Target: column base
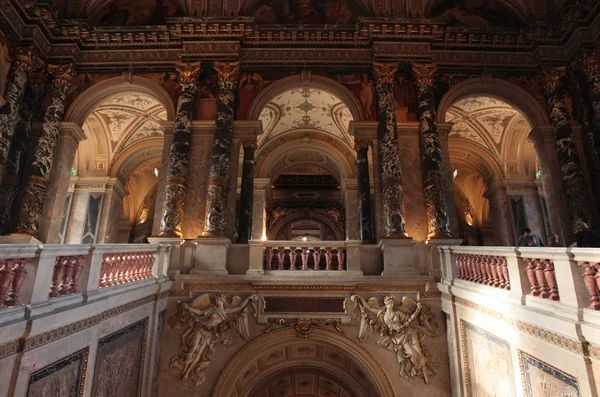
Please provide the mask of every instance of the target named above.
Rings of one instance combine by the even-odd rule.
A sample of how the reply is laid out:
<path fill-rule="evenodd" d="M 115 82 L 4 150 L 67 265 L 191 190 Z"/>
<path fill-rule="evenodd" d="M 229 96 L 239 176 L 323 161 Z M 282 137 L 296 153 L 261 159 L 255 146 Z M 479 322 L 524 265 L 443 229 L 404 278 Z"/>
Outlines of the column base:
<path fill-rule="evenodd" d="M 439 231 L 440 232 L 436 232 L 428 234 L 427 238 L 428 240 L 439 239 L 452 239 L 456 238 L 451 234 L 452 233 Z"/>
<path fill-rule="evenodd" d="M 194 245 L 196 245 L 195 255 L 195 267 L 190 270 L 190 274 L 228 275 L 227 267 L 228 253 L 231 243 L 228 238 L 217 238 L 201 237 L 193 240 Z"/>
<path fill-rule="evenodd" d="M 198 238 L 225 238 L 226 236 L 227 235 L 223 232 L 219 231 L 204 231 L 201 236 L 198 236 Z"/>
<path fill-rule="evenodd" d="M 405 237 L 400 239 L 391 239 L 393 238 L 382 239 L 379 244 L 379 248 L 383 254 L 383 269 L 382 276 L 395 278 L 412 279 L 421 277 L 419 273 L 416 269 L 416 264 L 418 260 L 418 254 L 415 239 Z"/>
<path fill-rule="evenodd" d="M 435 278 L 436 280 L 440 280 L 442 276 L 442 266 L 441 262 L 440 253 L 437 248 L 440 246 L 446 246 L 459 245 L 462 243 L 462 239 L 444 238 L 432 239 L 426 241 L 429 246 L 429 274 Z"/>
<path fill-rule="evenodd" d="M 411 238 L 406 232 L 390 232 L 392 233 L 387 233 L 381 238 L 384 239 L 408 239 L 412 240 L 412 236 Z"/>
<path fill-rule="evenodd" d="M 32 244 L 36 245 L 43 244 L 40 240 L 31 235 L 23 233 L 14 233 L 4 236 L 0 236 L 0 244 Z"/>
<path fill-rule="evenodd" d="M 180 232 L 178 231 L 166 230 L 164 231 L 160 231 L 157 236 L 152 237 L 155 238 L 157 237 L 160 238 L 182 238 L 183 236 L 184 235 Z"/>

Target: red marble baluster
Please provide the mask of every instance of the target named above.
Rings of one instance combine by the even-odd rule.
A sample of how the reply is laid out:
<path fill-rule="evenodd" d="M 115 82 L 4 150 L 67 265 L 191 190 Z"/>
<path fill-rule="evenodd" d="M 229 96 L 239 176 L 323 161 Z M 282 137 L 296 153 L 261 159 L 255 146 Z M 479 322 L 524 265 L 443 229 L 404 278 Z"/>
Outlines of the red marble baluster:
<path fill-rule="evenodd" d="M 50 297 L 57 297 L 60 295 L 61 285 L 63 284 L 63 280 L 65 271 L 65 266 L 68 261 L 68 257 L 57 257 L 55 262 L 53 274 L 52 279 L 51 290 L 49 294 Z"/>
<path fill-rule="evenodd" d="M 20 290 L 24 282 L 25 278 L 28 273 L 25 268 L 26 265 L 29 261 L 29 259 L 13 259 L 14 267 L 11 269 L 14 275 L 12 282 L 12 286 L 8 305 L 11 306 L 16 306 L 20 304 L 19 300 L 19 296 Z"/>
<path fill-rule="evenodd" d="M 463 276 L 463 280 L 467 281 L 471 281 L 471 277 L 470 258 L 470 254 L 464 254 L 463 261 L 464 272 Z"/>
<path fill-rule="evenodd" d="M 154 253 L 147 253 L 147 266 L 146 277 L 144 278 L 150 278 L 154 275 L 152 273 L 154 265 L 155 258 Z"/>
<path fill-rule="evenodd" d="M 497 270 L 499 277 L 499 288 L 504 289 L 506 288 L 507 282 L 503 269 L 503 261 L 501 257 L 496 257 L 496 264 Z"/>
<path fill-rule="evenodd" d="M 342 248 L 338 248 L 337 253 L 338 266 L 336 270 L 341 271 L 345 270 L 345 266 L 344 262 L 345 256 L 344 249 Z"/>
<path fill-rule="evenodd" d="M 332 261 L 332 248 L 327 246 L 325 255 L 326 261 L 326 270 L 332 270 L 332 265 L 331 267 Z"/>
<path fill-rule="evenodd" d="M 65 257 L 64 268 L 62 283 L 60 289 L 60 295 L 64 296 L 70 294 L 69 289 L 70 284 L 75 270 L 74 267 L 75 257 Z"/>
<path fill-rule="evenodd" d="M 478 283 L 481 283 L 483 279 L 482 269 L 483 263 L 485 259 L 485 256 L 479 255 L 474 255 L 474 264 L 475 276 L 474 281 Z"/>
<path fill-rule="evenodd" d="M 320 247 L 316 247 L 314 250 L 313 255 L 314 264 L 314 268 L 312 268 L 316 271 L 319 271 L 320 269 L 321 251 Z"/>
<path fill-rule="evenodd" d="M 579 262 L 579 266 L 583 266 L 585 270 L 582 276 L 586 287 L 591 296 L 590 301 L 592 302 L 588 308 L 592 310 L 600 310 L 600 293 L 598 285 L 595 277 L 598 273 L 594 263 L 586 262 Z"/>
<path fill-rule="evenodd" d="M 546 281 L 544 276 L 545 264 L 544 260 L 540 259 L 535 259 L 535 263 L 536 265 L 535 270 L 535 274 L 538 284 L 540 288 L 540 297 L 545 299 L 549 297 L 550 293 L 550 290 L 546 284 Z"/>
<path fill-rule="evenodd" d="M 266 247 L 266 255 L 265 262 L 266 270 L 272 270 L 273 249 L 272 247 L 271 247 Z"/>
<path fill-rule="evenodd" d="M 550 294 L 549 299 L 555 301 L 559 301 L 560 299 L 557 282 L 556 283 L 556 278 L 554 265 L 552 260 L 545 260 L 546 264 L 544 272 L 545 279 L 550 288 Z"/>
<path fill-rule="evenodd" d="M 109 262 L 110 258 L 109 255 L 103 255 L 103 256 L 100 273 L 99 284 L 99 288 L 103 288 L 106 287 L 108 279 L 107 275 L 108 275 Z"/>
<path fill-rule="evenodd" d="M 12 284 L 13 274 L 10 267 L 8 260 L 2 260 L 0 263 L 0 308 L 6 308 L 7 306 L 5 302 L 9 300 L 9 292 Z"/>
<path fill-rule="evenodd" d="M 301 247 L 301 254 L 302 266 L 302 270 L 307 270 L 308 268 L 309 248 L 307 247 Z"/>
<path fill-rule="evenodd" d="M 476 260 L 475 255 L 469 254 L 468 256 L 469 276 L 468 281 L 474 282 L 476 281 L 476 277 L 475 264 Z"/>
<path fill-rule="evenodd" d="M 498 258 L 494 256 L 491 261 L 490 266 L 490 270 L 492 275 L 490 284 L 489 285 L 494 287 L 496 288 L 498 287 L 500 283 L 498 273 Z"/>
<path fill-rule="evenodd" d="M 86 256 L 76 256 L 73 265 L 72 263 L 73 268 L 73 272 L 69 286 L 69 294 L 80 293 L 79 286 L 79 282 L 83 267 L 82 263 Z"/>
<path fill-rule="evenodd" d="M 531 258 L 524 258 L 523 261 L 527 264 L 526 269 L 526 273 L 531 286 L 530 287 L 531 292 L 530 293 L 531 296 L 538 296 L 540 293 L 540 287 L 538 284 L 537 278 L 535 272 L 536 265 L 535 264 L 535 260 Z"/>
<path fill-rule="evenodd" d="M 285 251 L 285 249 L 283 246 L 282 248 L 278 248 L 278 270 L 284 270 Z"/>
<path fill-rule="evenodd" d="M 505 257 L 500 257 L 501 263 L 501 267 L 503 275 L 503 278 L 506 280 L 505 283 L 504 289 L 509 290 L 511 290 L 509 273 L 507 265 L 507 261 Z"/>
<path fill-rule="evenodd" d="M 457 254 L 455 258 L 456 270 L 457 273 L 456 276 L 457 279 L 462 279 L 463 269 L 462 270 L 463 262 L 463 254 Z"/>

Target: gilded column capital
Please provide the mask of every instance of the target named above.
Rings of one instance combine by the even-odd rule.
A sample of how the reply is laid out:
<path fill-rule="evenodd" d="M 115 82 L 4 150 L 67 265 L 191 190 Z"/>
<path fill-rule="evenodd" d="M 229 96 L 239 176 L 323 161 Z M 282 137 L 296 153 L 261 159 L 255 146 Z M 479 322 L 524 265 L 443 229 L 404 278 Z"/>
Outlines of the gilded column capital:
<path fill-rule="evenodd" d="M 412 71 L 415 78 L 419 86 L 426 85 L 433 86 L 433 78 L 437 72 L 438 68 L 436 63 L 412 63 Z"/>
<path fill-rule="evenodd" d="M 214 67 L 216 71 L 218 76 L 219 82 L 228 83 L 236 83 L 238 79 L 239 72 L 240 66 L 239 61 L 234 62 L 214 62 Z"/>
<path fill-rule="evenodd" d="M 387 63 L 373 62 L 373 70 L 376 83 L 380 84 L 381 83 L 386 83 L 393 84 L 395 79 L 395 75 L 398 69 L 399 63 Z"/>
<path fill-rule="evenodd" d="M 553 93 L 558 87 L 561 78 L 565 75 L 566 71 L 566 67 L 562 66 L 563 67 L 551 67 L 543 68 L 539 80 L 544 91 L 545 95 L 549 95 Z"/>
<path fill-rule="evenodd" d="M 257 140 L 255 139 L 242 139 L 241 142 L 243 147 L 246 148 L 250 148 L 257 149 Z"/>
<path fill-rule="evenodd" d="M 33 56 L 34 58 L 33 51 L 33 47 L 21 47 L 15 55 L 14 67 L 19 68 L 29 71 L 31 70 L 33 61 L 34 61 Z"/>
<path fill-rule="evenodd" d="M 581 59 L 581 63 L 582 69 L 588 76 L 590 79 L 592 75 L 600 73 L 600 50 L 587 50 L 583 52 Z"/>
<path fill-rule="evenodd" d="M 368 148 L 370 144 L 370 140 L 364 139 L 355 139 L 354 145 L 354 149 L 357 151 L 365 148 L 369 149 Z"/>
<path fill-rule="evenodd" d="M 48 65 L 48 71 L 54 78 L 54 82 L 59 85 L 64 86 L 69 86 L 72 82 L 75 75 L 75 72 L 73 68 L 73 64 L 69 64 L 67 65 Z"/>
<path fill-rule="evenodd" d="M 185 63 L 187 62 L 178 62 L 174 65 L 178 73 L 178 80 L 181 85 L 195 85 L 200 71 L 201 63 L 199 62 Z"/>

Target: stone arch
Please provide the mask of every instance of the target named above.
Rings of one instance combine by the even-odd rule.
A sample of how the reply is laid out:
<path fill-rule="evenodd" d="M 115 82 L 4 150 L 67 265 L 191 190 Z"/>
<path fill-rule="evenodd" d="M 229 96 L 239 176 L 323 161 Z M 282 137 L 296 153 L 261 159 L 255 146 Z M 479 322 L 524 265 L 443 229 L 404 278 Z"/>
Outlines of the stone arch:
<path fill-rule="evenodd" d="M 332 372 L 354 388 L 360 395 L 368 396 L 391 397 L 396 396 L 391 383 L 380 363 L 364 348 L 348 338 L 334 331 L 318 327 L 312 327 L 309 339 L 298 338 L 295 328 L 284 328 L 262 335 L 246 344 L 229 362 L 219 377 L 213 391 L 212 397 L 228 397 L 232 395 L 247 397 L 265 381 L 287 368 L 296 368 L 300 366 L 321 369 L 325 372 Z M 307 354 L 299 357 L 288 353 L 295 348 L 304 348 Z M 330 351 L 330 356 L 325 359 L 319 357 L 318 348 L 321 352 Z M 342 359 L 347 360 L 346 367 L 338 364 Z M 268 365 L 258 365 L 259 361 Z"/>
<path fill-rule="evenodd" d="M 443 97 L 438 106 L 438 112 L 439 122 L 445 122 L 445 115 L 452 104 L 462 98 L 473 95 L 486 95 L 506 102 L 522 112 L 533 129 L 538 126 L 550 124 L 546 110 L 536 99 L 535 97 L 521 87 L 507 81 L 495 78 L 491 78 L 489 82 L 485 83 L 479 78 L 474 78 L 466 80 L 451 87 Z"/>
<path fill-rule="evenodd" d="M 109 176 L 114 177 L 119 177 L 123 180 L 127 180 L 130 174 L 142 164 L 149 161 L 154 160 L 162 160 L 163 141 L 162 137 L 159 138 L 155 137 L 138 141 L 117 156 L 109 169 Z"/>
<path fill-rule="evenodd" d="M 310 75 L 310 77 L 306 78 L 299 74 L 280 79 L 268 85 L 254 100 L 248 112 L 248 120 L 258 120 L 261 112 L 272 98 L 290 89 L 304 87 L 319 88 L 332 93 L 339 97 L 346 105 L 350 111 L 355 121 L 362 121 L 366 120 L 365 113 L 359 101 L 348 88 L 337 82 L 329 78 L 316 75 Z"/>

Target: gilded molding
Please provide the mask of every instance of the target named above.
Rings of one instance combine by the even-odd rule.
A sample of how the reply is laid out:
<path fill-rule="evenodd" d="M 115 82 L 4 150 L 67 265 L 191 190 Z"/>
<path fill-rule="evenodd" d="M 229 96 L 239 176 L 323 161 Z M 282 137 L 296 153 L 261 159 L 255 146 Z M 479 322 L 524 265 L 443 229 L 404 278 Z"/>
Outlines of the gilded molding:
<path fill-rule="evenodd" d="M 393 84 L 394 82 L 396 73 L 398 69 L 399 65 L 398 63 L 391 63 L 373 62 L 373 70 L 376 83 L 384 83 Z"/>
<path fill-rule="evenodd" d="M 433 86 L 433 79 L 438 69 L 437 64 L 433 63 L 412 63 L 412 67 L 413 75 L 416 80 L 418 85 L 426 85 Z"/>
<path fill-rule="evenodd" d="M 240 62 L 214 62 L 214 67 L 218 75 L 218 78 L 220 82 L 233 84 L 237 83 L 240 66 Z"/>
<path fill-rule="evenodd" d="M 201 65 L 201 62 L 184 63 L 186 62 L 176 62 L 175 67 L 176 71 L 177 69 L 179 82 L 182 85 L 194 85 L 196 84 Z"/>

